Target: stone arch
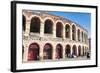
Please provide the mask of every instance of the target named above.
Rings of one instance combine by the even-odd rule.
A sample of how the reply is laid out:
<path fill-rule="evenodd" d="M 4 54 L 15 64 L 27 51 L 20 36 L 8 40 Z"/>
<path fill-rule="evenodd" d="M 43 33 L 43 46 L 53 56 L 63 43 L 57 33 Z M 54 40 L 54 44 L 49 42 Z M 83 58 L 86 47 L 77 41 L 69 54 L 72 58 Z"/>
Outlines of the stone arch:
<path fill-rule="evenodd" d="M 70 38 L 70 25 L 66 24 L 65 27 L 65 36 L 66 38 Z"/>
<path fill-rule="evenodd" d="M 46 19 L 44 23 L 44 33 L 51 34 L 53 33 L 53 21 L 49 19 Z"/>
<path fill-rule="evenodd" d="M 58 37 L 62 38 L 63 36 L 63 24 L 61 22 L 57 22 L 56 25 L 56 37 Z"/>
<path fill-rule="evenodd" d="M 71 47 L 68 43 L 65 48 L 65 55 L 66 57 L 70 57 L 71 55 Z"/>
<path fill-rule="evenodd" d="M 51 44 L 50 43 L 46 43 L 44 46 L 43 51 L 43 59 L 52 59 L 52 58 L 53 54 L 52 56 L 53 52 L 53 48 Z"/>
<path fill-rule="evenodd" d="M 80 40 L 80 28 L 79 30 L 78 28 L 77 33 L 78 38 L 77 38 L 79 42 Z"/>
<path fill-rule="evenodd" d="M 72 25 L 72 40 L 76 40 L 76 26 L 74 25 Z"/>
<path fill-rule="evenodd" d="M 28 61 L 40 60 L 39 59 L 39 52 L 40 48 L 38 44 L 36 43 L 32 43 L 29 45 L 28 52 Z"/>
<path fill-rule="evenodd" d="M 72 56 L 75 56 L 76 58 L 77 54 L 77 49 L 76 45 L 73 45 L 72 50 Z"/>
<path fill-rule="evenodd" d="M 56 59 L 61 59 L 63 56 L 63 48 L 61 44 L 57 44 L 56 47 Z"/>
<path fill-rule="evenodd" d="M 31 22 L 30 28 L 30 32 L 36 33 L 40 33 L 40 25 L 41 21 L 40 18 L 35 16 L 36 17 L 32 17 Z"/>

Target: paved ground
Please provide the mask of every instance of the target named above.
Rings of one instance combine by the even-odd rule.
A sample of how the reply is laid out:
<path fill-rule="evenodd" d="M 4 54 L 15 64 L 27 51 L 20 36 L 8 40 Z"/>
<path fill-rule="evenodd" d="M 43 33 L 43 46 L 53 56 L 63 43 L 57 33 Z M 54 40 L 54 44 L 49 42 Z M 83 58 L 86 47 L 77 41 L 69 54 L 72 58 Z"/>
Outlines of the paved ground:
<path fill-rule="evenodd" d="M 29 63 L 42 62 L 48 62 L 52 61 L 50 62 L 59 61 L 71 61 L 84 60 L 90 60 L 90 58 L 88 58 L 86 56 L 82 57 L 70 58 L 61 59 L 51 60 L 46 60 L 38 61 L 34 61 L 22 62 L 25 63 Z"/>

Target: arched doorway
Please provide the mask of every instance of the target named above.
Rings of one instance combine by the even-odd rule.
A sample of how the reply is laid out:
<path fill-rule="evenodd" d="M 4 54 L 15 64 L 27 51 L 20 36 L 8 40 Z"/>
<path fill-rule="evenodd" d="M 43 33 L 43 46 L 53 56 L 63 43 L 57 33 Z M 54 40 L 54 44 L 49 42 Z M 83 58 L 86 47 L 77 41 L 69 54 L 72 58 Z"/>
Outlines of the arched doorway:
<path fill-rule="evenodd" d="M 81 56 L 81 46 L 79 44 L 78 49 L 78 56 Z"/>
<path fill-rule="evenodd" d="M 71 49 L 70 45 L 66 45 L 65 52 L 65 56 L 67 57 L 71 57 Z"/>
<path fill-rule="evenodd" d="M 72 25 L 72 40 L 76 40 L 76 29 L 75 25 Z"/>
<path fill-rule="evenodd" d="M 61 52 L 63 52 L 63 48 L 61 44 L 57 44 L 56 49 L 56 59 L 59 59 L 63 57 L 63 53 Z"/>
<path fill-rule="evenodd" d="M 47 19 L 44 24 L 44 33 L 51 34 L 53 33 L 53 22 L 51 20 Z"/>
<path fill-rule="evenodd" d="M 61 37 L 59 38 L 63 37 L 63 24 L 61 22 L 57 22 L 56 27 L 56 37 Z"/>
<path fill-rule="evenodd" d="M 72 51 L 73 49 L 72 55 L 73 57 L 77 57 L 77 49 L 76 45 L 73 45 Z"/>
<path fill-rule="evenodd" d="M 40 60 L 39 59 L 39 45 L 37 43 L 33 43 L 29 45 L 28 54 L 28 61 Z"/>
<path fill-rule="evenodd" d="M 40 19 L 38 17 L 34 17 L 31 19 L 30 32 L 36 33 L 40 33 Z"/>
<path fill-rule="evenodd" d="M 24 32 L 26 29 L 26 19 L 24 15 L 22 17 L 22 26 L 23 24 L 22 28 Z"/>
<path fill-rule="evenodd" d="M 52 51 L 53 49 L 51 44 L 48 43 L 44 45 L 43 54 L 43 58 L 46 59 L 52 59 Z"/>
<path fill-rule="evenodd" d="M 70 38 L 70 26 L 67 24 L 65 27 L 65 36 L 66 38 Z"/>

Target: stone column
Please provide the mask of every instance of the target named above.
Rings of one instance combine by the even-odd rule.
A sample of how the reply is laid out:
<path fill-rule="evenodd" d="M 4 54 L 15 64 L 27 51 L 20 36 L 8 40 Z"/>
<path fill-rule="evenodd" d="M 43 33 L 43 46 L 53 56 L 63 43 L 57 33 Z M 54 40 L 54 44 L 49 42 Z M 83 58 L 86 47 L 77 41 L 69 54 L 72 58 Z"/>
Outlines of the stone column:
<path fill-rule="evenodd" d="M 40 36 L 43 37 L 44 35 L 44 23 L 45 22 L 41 21 L 40 26 Z"/>
<path fill-rule="evenodd" d="M 26 25 L 25 23 L 26 27 L 25 34 L 23 35 L 28 36 L 29 36 L 30 30 L 31 19 L 30 18 L 26 18 Z"/>
<path fill-rule="evenodd" d="M 83 49 L 81 45 L 81 55 L 83 55 Z"/>
<path fill-rule="evenodd" d="M 84 41 L 84 31 L 83 33 L 83 43 Z"/>
<path fill-rule="evenodd" d="M 53 47 L 52 56 L 53 60 L 57 59 L 56 58 L 56 47 Z"/>
<path fill-rule="evenodd" d="M 77 28 L 76 26 L 76 41 L 78 41 L 78 36 L 77 33 L 78 35 Z"/>
<path fill-rule="evenodd" d="M 70 40 L 72 40 L 72 26 L 70 26 Z"/>
<path fill-rule="evenodd" d="M 54 24 L 53 27 L 53 37 L 56 38 L 56 24 Z"/>
<path fill-rule="evenodd" d="M 63 39 L 67 38 L 65 36 L 65 24 L 63 27 Z"/>
<path fill-rule="evenodd" d="M 77 45 L 76 50 L 77 48 L 77 57 L 79 53 L 78 50 L 79 49 Z"/>
<path fill-rule="evenodd" d="M 70 45 L 70 53 L 72 56 L 73 50 L 72 46 L 73 47 L 74 46 Z"/>
<path fill-rule="evenodd" d="M 40 60 L 43 60 L 43 51 L 44 47 L 42 43 L 41 42 L 39 54 Z"/>
<path fill-rule="evenodd" d="M 25 44 L 24 49 L 24 54 L 23 61 L 26 62 L 28 61 L 28 44 Z"/>
<path fill-rule="evenodd" d="M 62 51 L 63 55 L 63 59 L 65 59 L 65 47 L 63 47 L 63 53 Z"/>

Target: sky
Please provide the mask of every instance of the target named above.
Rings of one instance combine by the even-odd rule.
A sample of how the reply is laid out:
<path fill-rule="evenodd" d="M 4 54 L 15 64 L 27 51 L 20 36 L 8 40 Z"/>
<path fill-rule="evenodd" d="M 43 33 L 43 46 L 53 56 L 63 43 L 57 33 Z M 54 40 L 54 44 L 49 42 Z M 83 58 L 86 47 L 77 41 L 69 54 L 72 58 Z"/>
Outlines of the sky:
<path fill-rule="evenodd" d="M 89 38 L 91 34 L 91 13 L 87 13 L 73 12 L 58 12 L 52 11 L 47 13 L 53 14 L 59 16 L 63 16 L 63 17 L 68 19 L 74 22 L 75 22 L 87 30 L 88 32 Z"/>

